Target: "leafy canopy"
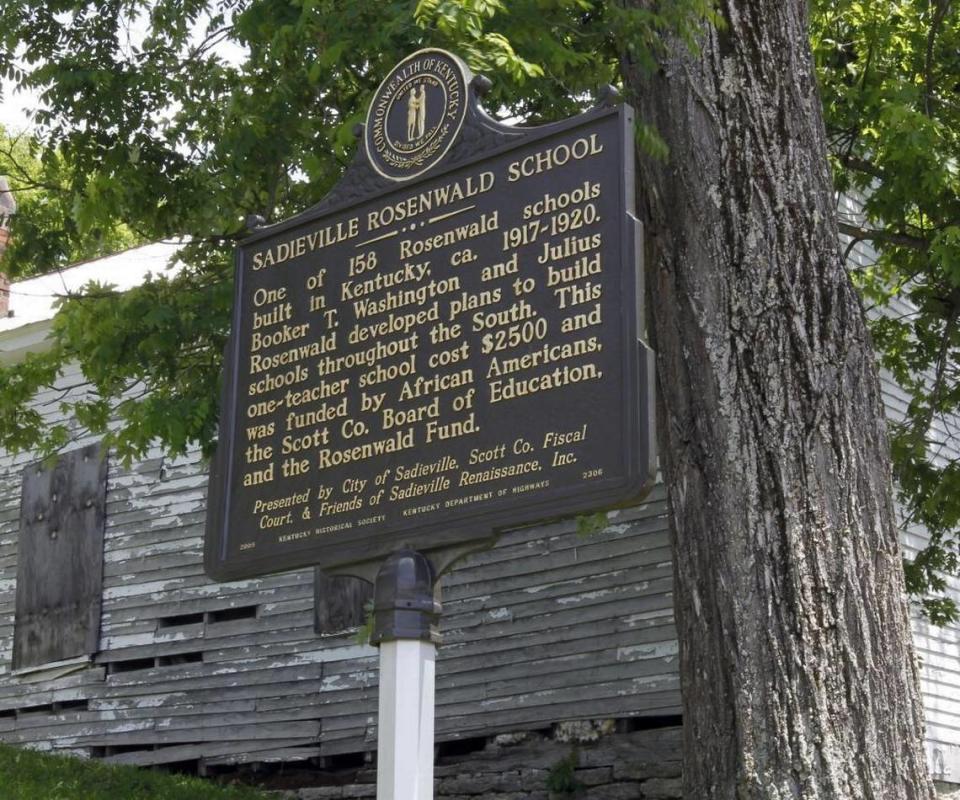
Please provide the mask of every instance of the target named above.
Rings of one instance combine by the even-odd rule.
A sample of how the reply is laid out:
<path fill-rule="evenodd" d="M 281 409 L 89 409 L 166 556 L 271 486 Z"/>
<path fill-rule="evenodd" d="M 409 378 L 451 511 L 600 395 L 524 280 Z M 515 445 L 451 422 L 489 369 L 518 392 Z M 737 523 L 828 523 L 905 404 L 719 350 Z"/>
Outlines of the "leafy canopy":
<path fill-rule="evenodd" d="M 16 217 L 17 236 L 4 253 L 2 267 L 6 274 L 15 278 L 21 278 L 116 252 L 136 243 L 137 237 L 126 225 L 117 220 L 81 227 L 74 215 L 75 210 L 72 196 L 62 183 L 63 176 L 69 173 L 70 166 L 57 149 L 43 147 L 29 135 L 9 133 L 0 125 L 0 175 L 7 177 L 19 207 Z"/>
<path fill-rule="evenodd" d="M 960 16 L 951 0 L 905 0 L 882 2 L 831 1 L 818 3 L 814 17 L 813 36 L 837 186 L 864 199 L 861 213 L 841 215 L 841 231 L 851 237 L 851 246 L 868 241 L 880 255 L 875 264 L 852 273 L 867 302 L 882 310 L 870 324 L 882 363 L 905 389 L 910 403 L 892 430 L 893 459 L 901 497 L 911 522 L 922 523 L 931 533 L 931 542 L 907 567 L 908 588 L 915 593 L 930 593 L 924 603 L 933 622 L 957 619 L 956 606 L 941 594 L 946 587 L 943 572 L 957 573 L 960 562 L 960 439 L 955 425 L 960 408 L 960 131 Z"/>
<path fill-rule="evenodd" d="M 35 114 L 45 152 L 57 153 L 71 167 L 58 177 L 68 196 L 77 237 L 123 222 L 145 240 L 184 236 L 191 239 L 179 256 L 188 267 L 175 277 L 160 276 L 122 295 L 94 286 L 86 297 L 66 300 L 54 322 L 52 348 L 16 367 L 0 369 L 0 446 L 53 451 L 76 434 L 75 425 L 45 426 L 39 414 L 28 407 L 31 387 L 51 382 L 65 362 L 78 361 L 98 394 L 64 408 L 80 427 L 100 433 L 127 459 L 141 455 L 155 440 L 175 454 L 197 441 L 208 453 L 215 442 L 220 361 L 229 326 L 232 250 L 250 214 L 273 222 L 317 203 L 338 179 L 355 151 L 354 125 L 363 119 L 371 94 L 392 65 L 420 46 L 442 46 L 462 54 L 473 70 L 494 79 L 487 106 L 534 122 L 568 116 L 582 110 L 598 87 L 617 80 L 619 55 L 651 61 L 650 48 L 667 29 L 692 38 L 708 0 L 677 0 L 660 11 L 626 9 L 592 0 L 426 0 L 416 3 L 373 0 L 246 0 L 220 3 L 191 0 L 31 3 L 0 0 L 5 25 L 0 30 L 0 70 L 17 86 L 41 92 L 46 107 Z M 34 248 L 32 229 L 16 229 L 23 248 Z"/>
<path fill-rule="evenodd" d="M 715 21 L 711 0 L 664 0 L 632 8 L 600 0 L 189 0 L 1 1 L 0 71 L 14 85 L 41 91 L 46 108 L 35 115 L 42 140 L 40 164 L 50 163 L 64 199 L 59 253 L 123 224 L 143 240 L 190 236 L 181 257 L 188 267 L 175 277 L 159 276 L 123 295 L 95 286 L 86 298 L 66 301 L 54 323 L 53 347 L 15 368 L 0 368 L 0 446 L 57 449 L 76 431 L 67 426 L 47 427 L 28 403 L 37 387 L 52 382 L 65 362 L 78 361 L 99 394 L 66 407 L 80 427 L 103 433 L 124 458 L 136 457 L 155 441 L 176 454 L 197 441 L 208 453 L 215 442 L 220 358 L 228 331 L 231 296 L 231 250 L 249 214 L 275 221 L 317 203 L 341 175 L 356 146 L 352 131 L 381 77 L 407 53 L 424 46 L 441 46 L 462 54 L 473 70 L 494 79 L 487 108 L 534 122 L 565 117 L 582 109 L 598 86 L 619 81 L 621 63 L 652 67 L 664 36 L 677 36 L 694 45 L 705 19 Z M 879 262 L 855 275 L 867 301 L 885 307 L 899 294 L 918 309 L 909 316 L 882 315 L 872 328 L 883 360 L 912 398 L 904 420 L 894 430 L 894 460 L 907 509 L 933 533 L 933 544 L 907 567 L 911 591 L 930 592 L 926 608 L 936 622 L 956 612 L 943 597 L 943 571 L 957 569 L 956 531 L 960 522 L 960 466 L 946 455 L 947 417 L 960 403 L 956 371 L 960 332 L 960 230 L 957 160 L 960 25 L 951 0 L 815 0 L 812 31 L 838 188 L 858 191 L 865 199 L 863 218 L 843 222 L 844 233 L 877 247 Z M 41 241 L 52 225 L 17 223 L 18 248 L 31 255 L 15 265 L 20 274 L 55 263 Z M 654 130 L 638 128 L 640 146 L 668 158 Z"/>

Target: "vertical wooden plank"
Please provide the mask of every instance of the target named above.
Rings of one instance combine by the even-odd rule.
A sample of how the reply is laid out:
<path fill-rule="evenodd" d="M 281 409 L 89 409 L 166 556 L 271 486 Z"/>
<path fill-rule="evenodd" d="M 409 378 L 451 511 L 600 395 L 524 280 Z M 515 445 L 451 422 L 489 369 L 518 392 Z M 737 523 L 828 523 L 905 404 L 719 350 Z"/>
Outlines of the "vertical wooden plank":
<path fill-rule="evenodd" d="M 329 576 L 319 569 L 315 569 L 315 632 L 322 634 L 331 634 L 343 632 L 364 625 L 366 618 L 365 604 L 373 598 L 373 584 L 358 578 L 346 576 Z"/>
<path fill-rule="evenodd" d="M 102 598 L 103 542 L 105 515 L 106 457 L 98 443 L 62 455 L 53 467 L 41 463 L 30 465 L 23 471 L 13 664 L 16 669 L 64 660 L 97 652 Z"/>

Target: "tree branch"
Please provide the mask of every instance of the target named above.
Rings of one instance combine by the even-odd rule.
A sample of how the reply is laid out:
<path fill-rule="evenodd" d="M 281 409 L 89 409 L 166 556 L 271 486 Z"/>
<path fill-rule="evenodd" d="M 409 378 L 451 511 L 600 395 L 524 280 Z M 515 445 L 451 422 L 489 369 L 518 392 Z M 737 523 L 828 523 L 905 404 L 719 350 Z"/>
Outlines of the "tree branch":
<path fill-rule="evenodd" d="M 846 167 L 879 179 L 883 179 L 884 175 L 882 170 L 868 160 L 848 152 L 840 156 L 841 163 Z"/>
<path fill-rule="evenodd" d="M 945 384 L 944 379 L 948 369 L 950 346 L 960 311 L 960 307 L 954 305 L 945 326 L 939 350 L 934 382 L 928 403 L 929 413 L 928 425 L 937 411 L 937 407 L 940 403 Z"/>
<path fill-rule="evenodd" d="M 933 58 L 935 41 L 942 24 L 950 9 L 951 0 L 938 0 L 936 10 L 927 39 L 924 69 L 924 107 L 926 116 L 932 117 L 931 104 L 933 89 Z"/>
<path fill-rule="evenodd" d="M 925 250 L 929 248 L 930 242 L 924 238 L 907 234 L 881 230 L 868 230 L 840 221 L 838 224 L 840 232 L 858 241 L 870 241 L 888 244 L 920 250 Z"/>
<path fill-rule="evenodd" d="M 218 37 L 222 37 L 231 33 L 234 27 L 231 23 L 209 33 L 202 41 L 189 51 L 188 58 L 184 63 L 192 61 L 201 56 L 204 52 L 219 42 Z"/>

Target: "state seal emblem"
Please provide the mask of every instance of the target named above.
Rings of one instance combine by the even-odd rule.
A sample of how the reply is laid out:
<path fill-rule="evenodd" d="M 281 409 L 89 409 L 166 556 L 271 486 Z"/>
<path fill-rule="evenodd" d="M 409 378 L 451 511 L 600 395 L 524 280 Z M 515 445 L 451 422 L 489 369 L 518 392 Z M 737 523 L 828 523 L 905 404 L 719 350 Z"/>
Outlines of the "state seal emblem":
<path fill-rule="evenodd" d="M 449 149 L 460 130 L 466 114 L 469 70 L 461 60 L 446 51 L 431 48 L 418 51 L 400 62 L 378 87 L 368 112 L 364 136 L 367 155 L 374 169 L 386 178 L 397 181 L 407 180 L 421 175 L 440 161 Z"/>

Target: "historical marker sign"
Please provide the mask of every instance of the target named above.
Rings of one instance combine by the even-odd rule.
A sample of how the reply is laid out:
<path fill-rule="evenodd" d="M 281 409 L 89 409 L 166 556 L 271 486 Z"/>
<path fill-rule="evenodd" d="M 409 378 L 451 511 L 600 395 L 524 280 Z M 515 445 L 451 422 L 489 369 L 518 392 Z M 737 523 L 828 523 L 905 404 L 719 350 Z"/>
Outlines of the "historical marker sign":
<path fill-rule="evenodd" d="M 601 107 L 561 123 L 527 130 L 501 126 L 480 111 L 465 67 L 448 53 L 427 49 L 400 63 L 373 98 L 359 158 L 329 198 L 302 216 L 257 231 L 238 248 L 233 333 L 227 354 L 220 444 L 211 475 L 206 564 L 216 579 L 233 579 L 311 565 L 333 568 L 380 560 L 402 543 L 429 553 L 486 538 L 499 527 L 631 502 L 641 496 L 652 480 L 652 371 L 642 337 L 640 235 L 633 213 L 632 110 Z"/>

